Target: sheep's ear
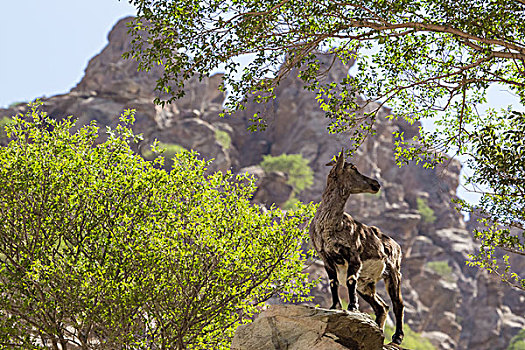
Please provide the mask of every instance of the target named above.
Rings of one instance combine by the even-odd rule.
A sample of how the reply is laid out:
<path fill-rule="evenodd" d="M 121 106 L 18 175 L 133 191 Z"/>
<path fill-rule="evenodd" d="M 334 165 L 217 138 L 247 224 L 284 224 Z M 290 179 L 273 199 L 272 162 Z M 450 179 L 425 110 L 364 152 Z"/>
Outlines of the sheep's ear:
<path fill-rule="evenodd" d="M 333 166 L 337 164 L 337 168 L 338 170 L 343 168 L 345 163 L 344 156 L 344 149 L 342 149 L 341 153 L 336 157 L 334 156 L 331 161 L 325 164 L 325 166 Z"/>
<path fill-rule="evenodd" d="M 337 173 L 341 173 L 343 170 L 345 161 L 344 156 L 344 149 L 342 149 L 341 152 L 338 157 L 336 163 L 336 168 L 335 168 Z"/>

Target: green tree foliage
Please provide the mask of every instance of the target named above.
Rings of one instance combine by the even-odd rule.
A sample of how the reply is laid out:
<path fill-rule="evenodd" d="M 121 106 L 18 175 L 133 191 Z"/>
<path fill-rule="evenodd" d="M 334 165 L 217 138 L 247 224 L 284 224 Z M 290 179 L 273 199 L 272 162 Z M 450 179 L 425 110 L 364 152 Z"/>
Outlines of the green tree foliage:
<path fill-rule="evenodd" d="M 195 153 L 185 152 L 176 155 L 171 173 L 161 169 L 131 152 L 130 143 L 137 138 L 132 132 L 133 112 L 128 110 L 120 117 L 121 125 L 109 130 L 107 142 L 96 144 L 98 129 L 93 123 L 72 133 L 74 123 L 69 117 L 59 122 L 48 118 L 33 104 L 25 116 L 19 115 L 7 129 L 12 142 L 0 149 L 0 343 L 12 348 L 33 349 L 67 349 L 76 346 L 83 349 L 227 349 L 235 326 L 245 322 L 270 296 L 279 295 L 287 300 L 301 300 L 310 287 L 302 270 L 305 257 L 299 248 L 308 234 L 301 228 L 313 213 L 311 207 L 300 206 L 287 213 L 272 209 L 265 214 L 249 204 L 249 198 L 254 190 L 253 181 L 230 173 L 206 174 L 207 161 L 198 160 Z"/>
<path fill-rule="evenodd" d="M 156 159 L 157 154 L 161 154 L 165 158 L 172 159 L 178 154 L 187 150 L 184 147 L 178 144 L 158 142 L 155 146 L 158 152 L 154 152 L 153 150 L 149 149 L 144 152 L 144 157 L 150 159 Z"/>
<path fill-rule="evenodd" d="M 453 282 L 454 280 L 452 269 L 448 263 L 447 261 L 431 261 L 427 263 L 426 262 L 426 266 L 433 271 L 438 274 L 446 280 L 446 281 Z"/>
<path fill-rule="evenodd" d="M 425 223 L 431 223 L 435 222 L 436 218 L 434 214 L 434 211 L 429 207 L 427 202 L 425 199 L 421 198 L 418 197 L 416 200 L 418 212 L 419 212 L 422 218 Z"/>
<path fill-rule="evenodd" d="M 507 349 L 508 350 L 520 350 L 525 349 L 525 329 L 522 329 L 517 335 L 512 338 Z"/>
<path fill-rule="evenodd" d="M 218 129 L 215 129 L 215 137 L 218 143 L 222 145 L 225 150 L 229 149 L 231 145 L 231 139 L 230 135 L 226 132 L 222 130 Z"/>
<path fill-rule="evenodd" d="M 288 178 L 287 183 L 293 187 L 293 191 L 290 198 L 281 206 L 286 210 L 293 209 L 296 204 L 300 203 L 296 196 L 299 193 L 313 184 L 313 172 L 308 164 L 308 160 L 304 159 L 301 154 L 283 154 L 279 156 L 264 155 L 260 165 L 266 172 L 277 171 L 285 173 Z"/>
<path fill-rule="evenodd" d="M 274 97 L 273 90 L 287 73 L 295 68 L 308 87 L 320 92 L 322 106 L 334 121 L 334 127 L 346 128 L 364 120 L 355 117 L 355 111 L 368 107 L 373 115 L 384 103 L 394 108 L 394 115 L 411 120 L 436 116 L 437 110 L 446 110 L 445 127 L 441 132 L 454 136 L 464 135 L 465 127 L 476 115 L 472 106 L 484 100 L 485 90 L 490 84 L 501 83 L 513 89 L 521 98 L 525 97 L 524 81 L 525 35 L 525 5 L 522 0 L 453 1 L 422 0 L 409 3 L 399 0 L 389 2 L 362 0 L 342 3 L 334 0 L 316 1 L 307 0 L 291 1 L 233 1 L 207 0 L 203 1 L 129 0 L 137 7 L 139 18 L 129 27 L 136 40 L 127 56 L 136 58 L 144 71 L 158 64 L 165 66 L 165 75 L 158 82 L 157 88 L 176 97 L 182 95 L 184 82 L 196 75 L 202 77 L 219 68 L 225 71 L 224 86 L 231 87 L 227 110 L 232 111 L 242 108 L 247 96 L 255 92 L 255 100 L 262 102 Z M 352 61 L 357 57 L 356 50 L 372 47 L 377 50 L 368 60 L 360 54 L 358 74 L 354 77 L 343 77 L 341 81 L 329 81 L 318 78 L 325 70 L 316 54 L 321 51 L 329 52 L 345 61 Z M 239 73 L 240 64 L 232 59 L 247 55 L 248 65 Z M 358 104 L 354 97 L 355 92 L 361 92 L 366 98 L 365 104 Z M 442 137 L 447 145 L 455 141 Z"/>
<path fill-rule="evenodd" d="M 267 172 L 278 171 L 285 173 L 288 177 L 288 182 L 293 188 L 295 194 L 299 193 L 313 184 L 313 172 L 308 164 L 308 160 L 304 159 L 301 154 L 282 154 L 278 156 L 264 155 L 263 160 L 260 164 L 261 168 Z"/>
<path fill-rule="evenodd" d="M 4 140 L 6 140 L 7 139 L 6 126 L 10 124 L 12 122 L 11 118 L 7 117 L 1 117 L 0 120 L 0 143 Z"/>
<path fill-rule="evenodd" d="M 155 141 L 151 147 L 142 150 L 142 155 L 145 159 L 150 160 L 154 160 L 159 157 L 160 161 L 162 158 L 163 165 L 165 169 L 170 169 L 173 165 L 173 158 L 178 154 L 187 150 L 184 147 L 178 144 L 171 143 L 167 143 Z"/>
<path fill-rule="evenodd" d="M 139 60 L 139 69 L 148 70 L 155 65 L 162 65 L 166 74 L 158 80 L 157 89 L 168 94 L 168 100 L 182 96 L 185 82 L 192 77 L 205 77 L 218 68 L 225 72 L 222 88 L 230 90 L 225 112 L 243 109 L 248 100 L 263 103 L 275 98 L 275 89 L 287 74 L 293 72 L 304 81 L 306 89 L 317 92 L 319 104 L 331 121 L 330 132 L 351 131 L 349 143 L 358 147 L 365 137 L 374 133 L 374 124 L 381 106 L 387 105 L 392 108 L 392 118 L 402 118 L 411 123 L 428 117 L 436 120 L 437 129 L 432 132 L 423 132 L 408 140 L 402 132 L 397 132 L 395 148 L 398 164 L 415 161 L 431 167 L 444 159 L 444 152 L 475 156 L 471 166 L 475 174 L 470 180 L 504 181 L 504 186 L 513 187 L 504 176 L 524 169 L 520 158 L 511 157 L 494 167 L 501 176 L 490 177 L 484 159 L 492 161 L 494 157 L 485 146 L 492 144 L 483 136 L 489 131 L 473 132 L 490 122 L 490 116 L 498 115 L 497 120 L 505 120 L 509 113 L 495 111 L 479 116 L 477 106 L 486 101 L 486 93 L 489 86 L 499 85 L 510 89 L 525 105 L 525 2 L 520 0 L 421 0 L 408 2 L 404 0 L 380 1 L 360 0 L 345 2 L 336 1 L 286 0 L 233 1 L 211 0 L 196 1 L 128 0 L 138 9 L 138 18 L 129 26 L 134 38 L 131 49 L 125 56 Z M 523 223 L 521 214 L 502 221 L 492 204 L 484 203 L 506 201 L 508 206 L 523 213 L 523 191 L 514 196 L 491 188 L 481 208 L 493 224 Z M 518 254 L 523 253 L 522 244 L 508 243 L 514 237 L 523 238 L 523 227 L 516 237 L 502 231 L 494 235 L 490 230 L 478 236 L 489 246 L 499 246 Z M 344 76 L 339 80 L 331 80 L 327 71 L 333 66 L 330 60 L 352 61 L 357 58 L 358 71 L 354 76 Z M 261 107 L 254 110 L 253 122 L 255 129 L 266 125 Z M 488 256 L 481 252 L 479 266 L 494 272 Z M 515 139 L 524 140 L 523 128 L 511 126 L 505 131 L 515 130 Z M 238 58 L 249 62 L 242 69 Z M 514 120 L 523 127 L 523 117 Z M 522 279 L 518 276 L 515 284 L 520 287 Z M 492 190 L 500 197 L 489 197 Z M 324 59 L 320 52 L 330 53 Z M 359 92 L 363 99 L 354 98 Z M 516 155 L 522 148 L 515 148 Z"/>
<path fill-rule="evenodd" d="M 475 230 L 475 236 L 481 243 L 481 247 L 478 253 L 470 256 L 470 265 L 480 267 L 498 275 L 507 283 L 525 291 L 525 272 L 513 270 L 510 261 L 510 255 L 525 257 L 525 113 L 521 113 L 509 111 L 505 113 L 497 113 L 490 111 L 486 120 L 478 126 L 475 131 L 471 132 L 471 142 L 468 147 L 468 152 L 470 156 L 469 164 L 475 168 L 476 172 L 468 179 L 471 184 L 484 186 L 489 191 L 484 191 L 481 200 L 475 207 L 463 201 L 459 201 L 460 205 L 468 210 L 475 211 L 480 215 L 485 226 L 483 230 Z"/>

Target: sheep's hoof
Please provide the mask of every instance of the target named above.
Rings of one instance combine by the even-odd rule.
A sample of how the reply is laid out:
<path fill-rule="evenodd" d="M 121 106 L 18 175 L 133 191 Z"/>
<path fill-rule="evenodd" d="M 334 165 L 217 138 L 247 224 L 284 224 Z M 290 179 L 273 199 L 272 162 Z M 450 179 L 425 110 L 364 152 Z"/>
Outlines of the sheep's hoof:
<path fill-rule="evenodd" d="M 399 345 L 401 344 L 404 336 L 403 334 L 394 334 L 392 337 L 392 343 Z"/>
<path fill-rule="evenodd" d="M 342 309 L 340 304 L 333 304 L 330 308 L 330 310 L 333 310 Z"/>
<path fill-rule="evenodd" d="M 357 306 L 355 305 L 349 305 L 347 309 L 348 312 L 357 312 L 359 311 Z"/>

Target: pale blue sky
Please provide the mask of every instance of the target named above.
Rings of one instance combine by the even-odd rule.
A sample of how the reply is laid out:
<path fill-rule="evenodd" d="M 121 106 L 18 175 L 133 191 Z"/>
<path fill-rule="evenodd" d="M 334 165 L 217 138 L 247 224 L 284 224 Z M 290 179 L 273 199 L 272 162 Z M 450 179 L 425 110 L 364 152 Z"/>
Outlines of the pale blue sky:
<path fill-rule="evenodd" d="M 89 59 L 101 51 L 107 42 L 107 34 L 118 19 L 135 13 L 134 8 L 124 0 L 0 0 L 0 108 L 15 102 L 32 100 L 38 97 L 66 93 L 77 84 L 83 75 Z"/>

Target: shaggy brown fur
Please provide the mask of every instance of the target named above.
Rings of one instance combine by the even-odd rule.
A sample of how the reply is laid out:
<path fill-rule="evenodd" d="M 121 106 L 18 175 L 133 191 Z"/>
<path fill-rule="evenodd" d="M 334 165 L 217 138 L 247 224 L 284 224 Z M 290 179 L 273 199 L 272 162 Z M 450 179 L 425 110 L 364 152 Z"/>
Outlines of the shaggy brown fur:
<path fill-rule="evenodd" d="M 403 302 L 400 289 L 401 283 L 400 263 L 402 254 L 399 244 L 383 233 L 376 227 L 366 225 L 356 221 L 348 214 L 344 212 L 344 206 L 350 194 L 363 193 L 377 193 L 381 187 L 378 182 L 361 174 L 353 164 L 346 162 L 342 151 L 337 160 L 326 165 L 333 166 L 328 176 L 326 189 L 323 194 L 322 200 L 310 226 L 310 236 L 312 244 L 323 261 L 329 278 L 333 302 L 331 308 L 341 308 L 338 292 L 339 283 L 346 283 L 349 294 L 349 311 L 358 310 L 357 297 L 356 292 L 373 307 L 377 324 L 383 329 L 388 311 L 388 306 L 376 292 L 376 284 L 380 279 L 384 279 L 387 290 L 392 301 L 396 320 L 396 331 L 392 338 L 393 343 L 400 344 L 403 338 Z"/>

